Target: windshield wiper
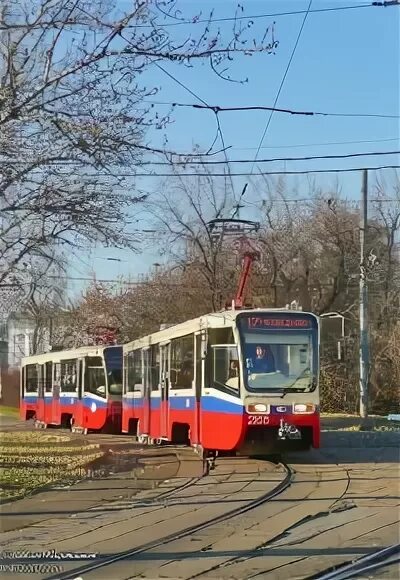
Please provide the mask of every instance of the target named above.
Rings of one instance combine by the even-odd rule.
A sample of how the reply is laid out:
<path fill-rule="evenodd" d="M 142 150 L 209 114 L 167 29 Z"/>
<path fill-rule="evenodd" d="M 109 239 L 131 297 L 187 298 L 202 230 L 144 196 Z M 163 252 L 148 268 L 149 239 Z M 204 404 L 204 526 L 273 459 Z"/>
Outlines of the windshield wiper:
<path fill-rule="evenodd" d="M 301 372 L 299 376 L 297 376 L 295 380 L 289 385 L 285 387 L 284 388 L 284 392 L 287 392 L 291 390 L 293 392 L 303 392 L 309 387 L 305 387 L 300 389 L 293 389 L 294 385 L 296 384 L 298 380 L 304 378 L 304 375 L 307 371 L 310 372 L 310 367 L 307 367 Z"/>

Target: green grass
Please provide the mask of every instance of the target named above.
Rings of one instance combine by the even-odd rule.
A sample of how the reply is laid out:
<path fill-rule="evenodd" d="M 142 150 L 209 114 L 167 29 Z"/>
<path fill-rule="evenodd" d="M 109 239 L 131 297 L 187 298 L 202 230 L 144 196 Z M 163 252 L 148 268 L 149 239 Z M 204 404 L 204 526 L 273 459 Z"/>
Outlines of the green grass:
<path fill-rule="evenodd" d="M 37 432 L 19 432 L 15 433 L 4 433 L 0 438 L 0 501 L 3 502 L 21 498 L 50 485 L 59 484 L 71 484 L 85 477 L 87 466 L 104 455 L 98 444 L 74 444 L 70 437 Z"/>
<path fill-rule="evenodd" d="M 19 409 L 17 408 L 1 405 L 0 406 L 0 415 L 16 418 L 19 418 Z"/>

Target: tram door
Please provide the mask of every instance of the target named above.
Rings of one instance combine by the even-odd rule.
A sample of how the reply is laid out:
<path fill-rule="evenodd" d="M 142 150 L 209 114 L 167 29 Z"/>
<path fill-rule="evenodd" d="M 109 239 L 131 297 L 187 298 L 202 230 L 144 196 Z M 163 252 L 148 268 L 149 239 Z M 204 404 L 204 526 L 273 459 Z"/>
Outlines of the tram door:
<path fill-rule="evenodd" d="M 195 348 L 194 352 L 195 354 L 194 358 L 195 362 L 194 373 L 195 399 L 195 404 L 194 431 L 191 435 L 191 444 L 197 444 L 201 442 L 201 423 L 200 418 L 201 396 L 204 388 L 205 372 L 205 359 L 207 351 L 207 335 L 205 331 L 201 331 L 195 334 Z"/>
<path fill-rule="evenodd" d="M 61 362 L 54 363 L 54 378 L 52 386 L 52 392 L 51 403 L 48 410 L 50 410 L 48 424 L 59 425 L 61 422 L 60 394 L 61 388 Z"/>
<path fill-rule="evenodd" d="M 150 398 L 151 392 L 151 354 L 150 347 L 142 350 L 143 364 L 143 394 L 144 398 L 143 413 L 143 424 L 141 428 L 142 433 L 149 434 L 150 432 L 150 406 L 151 402 Z"/>
<path fill-rule="evenodd" d="M 83 423 L 84 417 L 83 400 L 84 382 L 85 374 L 84 359 L 78 359 L 77 378 L 77 398 L 76 403 L 74 409 L 73 424 L 77 427 L 84 427 Z"/>
<path fill-rule="evenodd" d="M 170 368 L 170 343 L 164 345 L 160 345 L 160 374 L 161 396 L 160 419 L 160 437 L 167 437 L 168 433 L 169 398 Z"/>
<path fill-rule="evenodd" d="M 38 389 L 38 394 L 36 414 L 36 419 L 42 422 L 46 422 L 45 411 L 45 365 L 37 365 Z"/>
<path fill-rule="evenodd" d="M 43 404 L 44 412 L 44 419 L 38 419 L 43 421 L 47 424 L 51 424 L 52 420 L 52 398 L 53 380 L 54 366 L 52 362 L 45 362 L 45 371 L 44 394 L 44 406 Z"/>
<path fill-rule="evenodd" d="M 61 387 L 60 383 L 53 384 L 53 395 L 51 407 L 51 419 L 50 423 L 54 425 L 61 425 L 61 416 L 60 395 Z"/>

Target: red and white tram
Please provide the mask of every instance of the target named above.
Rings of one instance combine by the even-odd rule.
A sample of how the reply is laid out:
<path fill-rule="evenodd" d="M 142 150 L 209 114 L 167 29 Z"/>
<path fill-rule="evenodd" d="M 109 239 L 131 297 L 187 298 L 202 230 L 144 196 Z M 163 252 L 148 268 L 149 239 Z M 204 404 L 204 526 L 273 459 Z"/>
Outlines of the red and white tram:
<path fill-rule="evenodd" d="M 35 419 L 36 426 L 46 427 L 47 425 L 69 427 L 74 431 L 109 430 L 117 433 L 121 431 L 122 408 L 122 346 L 90 346 L 72 350 L 58 351 L 26 357 L 22 360 L 21 371 L 21 386 L 20 409 L 21 418 L 25 420 Z"/>
<path fill-rule="evenodd" d="M 259 454 L 279 452 L 284 449 L 319 447 L 320 441 L 319 397 L 319 320 L 314 314 L 290 310 L 253 309 L 249 310 L 229 310 L 204 316 L 166 329 L 124 345 L 124 383 L 122 405 L 122 432 L 135 434 L 140 441 L 187 443 L 210 454 L 220 451 L 238 451 Z"/>

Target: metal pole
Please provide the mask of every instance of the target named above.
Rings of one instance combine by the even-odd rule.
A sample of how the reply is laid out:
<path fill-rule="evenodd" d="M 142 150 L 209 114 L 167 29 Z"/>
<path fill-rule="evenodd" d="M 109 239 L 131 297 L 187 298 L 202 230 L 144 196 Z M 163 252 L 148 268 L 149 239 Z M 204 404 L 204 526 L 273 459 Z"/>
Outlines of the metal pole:
<path fill-rule="evenodd" d="M 363 420 L 368 417 L 368 393 L 369 371 L 369 344 L 368 321 L 368 292 L 366 274 L 366 266 L 365 245 L 367 232 L 368 206 L 368 171 L 364 169 L 362 183 L 360 217 L 360 292 L 359 307 L 360 329 L 360 366 L 359 370 L 360 378 L 360 415 Z"/>

